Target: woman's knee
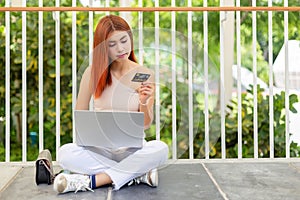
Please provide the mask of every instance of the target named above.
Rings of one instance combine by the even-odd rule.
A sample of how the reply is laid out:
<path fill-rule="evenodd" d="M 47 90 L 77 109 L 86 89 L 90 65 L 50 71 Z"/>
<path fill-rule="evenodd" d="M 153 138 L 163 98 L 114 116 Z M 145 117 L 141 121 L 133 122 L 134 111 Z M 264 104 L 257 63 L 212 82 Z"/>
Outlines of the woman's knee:
<path fill-rule="evenodd" d="M 154 140 L 149 142 L 153 144 L 151 145 L 154 145 L 157 149 L 168 150 L 168 146 L 165 142 L 158 140 Z"/>
<path fill-rule="evenodd" d="M 149 144 L 150 145 L 154 147 L 159 154 L 160 155 L 166 160 L 167 160 L 169 152 L 169 150 L 168 146 L 165 142 L 157 140 L 152 140 L 154 141 L 150 141 Z"/>
<path fill-rule="evenodd" d="M 79 147 L 75 144 L 71 143 L 68 144 L 66 144 L 60 147 L 58 151 L 58 155 L 57 156 L 58 160 L 57 160 L 60 165 L 64 166 L 68 166 L 69 161 L 70 162 L 74 162 L 71 160 L 73 160 L 75 149 Z"/>

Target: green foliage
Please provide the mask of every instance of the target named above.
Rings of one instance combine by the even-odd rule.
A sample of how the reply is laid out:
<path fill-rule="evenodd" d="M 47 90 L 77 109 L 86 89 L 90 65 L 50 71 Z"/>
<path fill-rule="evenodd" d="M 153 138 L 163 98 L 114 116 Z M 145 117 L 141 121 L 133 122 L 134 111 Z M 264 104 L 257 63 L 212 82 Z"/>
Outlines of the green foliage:
<path fill-rule="evenodd" d="M 258 113 L 257 118 L 258 122 L 257 126 L 258 132 L 258 149 L 259 157 L 269 157 L 270 150 L 269 141 L 269 96 L 260 88 L 258 88 L 257 101 L 257 111 Z M 243 149 L 243 157 L 253 157 L 253 132 L 254 134 L 253 115 L 254 105 L 253 88 L 247 92 L 249 93 L 242 94 L 242 115 Z M 273 113 L 274 111 L 274 153 L 275 157 L 282 157 L 286 156 L 285 147 L 285 94 L 283 91 L 279 94 L 275 94 L 273 98 L 274 104 Z M 227 116 L 226 121 L 227 127 L 231 127 L 237 130 L 237 99 L 233 99 L 229 114 Z M 297 112 L 293 105 L 298 102 L 298 98 L 295 94 L 291 94 L 289 98 L 289 110 L 294 113 Z M 227 151 L 228 155 L 236 157 L 237 155 L 237 144 L 231 143 L 233 144 L 227 143 Z M 299 156 L 299 152 L 300 148 L 296 144 L 292 143 L 290 146 L 290 154 L 292 157 Z M 232 131 L 228 136 L 234 138 L 237 142 L 237 131 Z"/>
<path fill-rule="evenodd" d="M 254 105 L 253 88 L 242 94 L 242 154 L 243 158 L 254 158 L 254 124 L 253 119 Z M 257 98 L 257 115 L 258 149 L 259 157 L 269 157 L 270 151 L 269 136 L 269 97 L 262 89 L 258 87 Z M 188 111 L 188 107 L 184 100 L 187 96 L 187 90 L 181 90 L 180 95 L 176 96 L 177 98 L 176 110 L 177 152 L 178 158 L 189 158 L 189 138 L 188 134 L 189 130 L 188 124 L 189 118 Z M 273 96 L 274 104 L 274 157 L 285 157 L 286 154 L 285 149 L 285 92 Z M 228 108 L 225 119 L 226 158 L 237 158 L 238 154 L 238 108 L 237 99 L 235 96 L 230 103 L 232 103 Z M 203 102 L 194 101 L 193 108 L 193 129 L 194 133 L 193 140 L 193 144 L 194 158 L 205 158 L 205 119 L 203 107 Z M 170 150 L 172 150 L 172 91 L 167 87 L 161 88 L 163 94 L 160 102 L 161 108 L 161 139 L 169 145 Z M 209 140 L 210 150 L 209 154 L 210 158 L 221 158 L 221 120 L 220 113 L 215 110 L 213 111 L 209 110 Z M 291 157 L 298 157 L 300 153 L 300 148 L 295 142 L 290 143 L 290 153 Z M 294 107 L 293 104 L 299 101 L 297 96 L 293 93 L 289 98 L 290 112 L 297 112 Z M 146 135 L 155 135 L 155 130 L 153 126 Z M 177 81 L 176 85 L 181 89 L 187 86 Z M 197 99 L 197 92 L 194 92 L 194 99 Z"/>
<path fill-rule="evenodd" d="M 45 12 L 43 16 L 44 21 L 43 24 L 43 84 L 44 140 L 45 148 L 50 149 L 53 154 L 55 158 L 56 112 L 56 102 L 55 98 L 56 86 L 55 79 L 56 81 L 55 34 L 55 23 L 51 12 Z M 21 160 L 21 152 L 22 146 L 21 141 L 22 127 L 21 123 L 22 111 L 22 38 L 20 29 L 21 25 L 21 13 L 11 13 L 11 34 L 10 77 L 11 84 L 10 88 L 11 98 L 11 161 L 17 161 Z M 37 13 L 29 12 L 27 15 L 27 25 L 26 29 L 27 35 L 26 73 L 27 79 L 27 129 L 26 131 L 28 139 L 27 160 L 35 160 L 38 154 L 38 146 L 30 144 L 29 132 L 39 132 L 38 114 L 39 110 L 38 104 L 39 100 L 38 93 L 39 88 L 38 67 L 38 17 Z M 60 17 L 61 21 L 60 26 L 60 78 L 60 119 L 61 143 L 63 144 L 72 141 L 72 40 L 72 26 L 71 13 L 65 12 L 61 12 Z M 80 67 L 88 67 L 81 65 L 88 54 L 88 24 L 87 13 L 77 12 L 77 38 L 81 38 L 77 42 L 77 55 L 78 71 Z M 0 92 L 0 116 L 5 116 L 5 79 L 1 79 Z M 0 43 L 0 51 L 5 52 L 5 29 L 0 28 Z M 5 53 L 4 53 L 0 55 L 0 68 L 1 77 L 5 77 Z M 4 147 L 4 139 L 0 142 Z M 1 156 L 4 160 L 4 150 Z M 1 21 L 0 27 L 4 26 Z"/>

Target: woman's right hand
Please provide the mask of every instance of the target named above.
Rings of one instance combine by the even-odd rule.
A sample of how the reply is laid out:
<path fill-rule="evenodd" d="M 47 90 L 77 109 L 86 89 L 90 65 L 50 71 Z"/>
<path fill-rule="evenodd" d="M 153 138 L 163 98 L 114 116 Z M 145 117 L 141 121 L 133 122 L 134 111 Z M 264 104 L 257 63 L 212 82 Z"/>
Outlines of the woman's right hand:
<path fill-rule="evenodd" d="M 137 90 L 139 94 L 139 100 L 140 104 L 146 104 L 148 103 L 150 98 L 153 96 L 154 96 L 154 84 L 149 82 L 143 82 Z"/>

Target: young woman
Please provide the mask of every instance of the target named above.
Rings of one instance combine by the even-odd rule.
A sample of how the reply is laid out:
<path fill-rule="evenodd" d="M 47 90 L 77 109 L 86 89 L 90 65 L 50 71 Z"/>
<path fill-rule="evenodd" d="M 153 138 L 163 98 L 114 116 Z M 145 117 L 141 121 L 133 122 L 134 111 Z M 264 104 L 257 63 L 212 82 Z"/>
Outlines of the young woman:
<path fill-rule="evenodd" d="M 138 111 L 144 113 L 144 124 L 145 128 L 149 127 L 152 122 L 153 114 L 154 92 L 154 77 L 152 73 L 149 79 L 145 82 L 140 83 L 132 82 L 131 79 L 136 72 L 144 72 L 151 73 L 151 71 L 137 63 L 133 49 L 133 38 L 131 30 L 126 21 L 120 17 L 112 15 L 108 15 L 100 20 L 95 31 L 94 39 L 93 60 L 92 66 L 87 68 L 82 77 L 76 106 L 75 110 L 89 110 L 89 103 L 91 98 L 93 98 L 95 111 L 100 110 L 109 110 Z M 164 143 L 160 141 L 144 141 L 143 147 L 139 149 L 133 148 L 127 148 L 111 149 L 96 147 L 86 147 L 78 146 L 73 143 L 63 145 L 58 152 L 58 161 L 61 167 L 66 170 L 73 172 L 71 173 L 62 173 L 57 176 L 54 181 L 54 190 L 59 193 L 83 191 L 90 190 L 105 185 L 112 184 L 115 191 L 118 190 L 124 185 L 132 181 L 145 183 L 153 187 L 158 186 L 158 179 L 157 168 L 166 162 L 168 155 L 168 146 Z"/>

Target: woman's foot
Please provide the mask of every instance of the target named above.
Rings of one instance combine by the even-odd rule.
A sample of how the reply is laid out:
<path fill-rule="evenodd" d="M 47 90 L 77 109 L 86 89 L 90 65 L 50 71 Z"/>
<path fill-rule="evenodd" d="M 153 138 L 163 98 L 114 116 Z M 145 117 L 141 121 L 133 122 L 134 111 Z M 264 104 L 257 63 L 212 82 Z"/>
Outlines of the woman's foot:
<path fill-rule="evenodd" d="M 138 184 L 143 183 L 148 185 L 152 187 L 157 187 L 158 185 L 158 173 L 157 169 L 152 169 L 154 170 L 151 170 L 145 174 L 141 176 L 136 178 L 129 182 L 129 186 L 135 183 L 136 184 Z"/>
<path fill-rule="evenodd" d="M 62 173 L 58 175 L 57 175 L 54 180 L 54 187 L 53 185 L 54 191 L 55 191 L 59 193 L 64 193 L 74 191 L 75 193 L 78 191 L 94 191 L 91 189 L 90 182 L 90 177 L 86 175 L 78 174 L 72 174 Z"/>

